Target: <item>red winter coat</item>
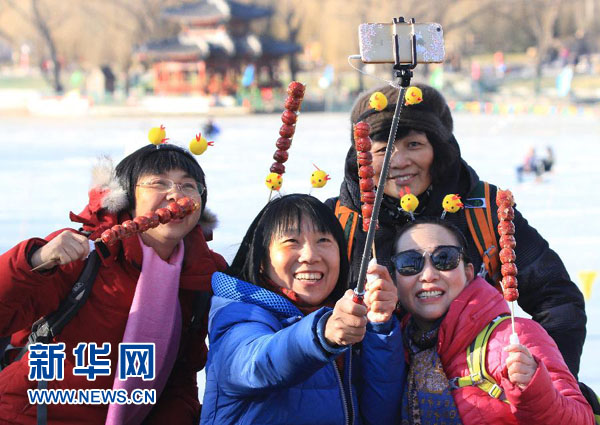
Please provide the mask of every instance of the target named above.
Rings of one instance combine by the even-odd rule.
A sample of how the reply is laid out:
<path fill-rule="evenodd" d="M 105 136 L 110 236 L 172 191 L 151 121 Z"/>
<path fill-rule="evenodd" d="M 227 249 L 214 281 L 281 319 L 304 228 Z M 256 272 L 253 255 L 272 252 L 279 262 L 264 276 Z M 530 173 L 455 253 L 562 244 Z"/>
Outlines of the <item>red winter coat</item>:
<path fill-rule="evenodd" d="M 539 324 L 530 319 L 516 318 L 515 328 L 521 343 L 527 347 L 538 364 L 538 368 L 528 386 L 523 391 L 508 380 L 506 361 L 508 353 L 502 349 L 509 344 L 509 337 L 512 331 L 510 320 L 505 320 L 493 331 L 489 340 L 486 358 L 486 367 L 488 372 L 504 390 L 510 404 L 493 398 L 479 388 L 472 386 L 457 389 L 452 393 L 464 425 L 498 424 L 593 425 L 594 420 L 591 408 L 583 397 L 574 378 L 569 371 L 554 341 Z M 469 375 L 466 359 L 466 348 L 486 325 L 499 315 L 509 313 L 508 305 L 499 292 L 481 278 L 475 278 L 452 303 L 441 325 L 438 338 L 438 350 L 446 376 L 450 378 Z"/>
<path fill-rule="evenodd" d="M 49 381 L 48 388 L 75 389 L 86 388 L 111 389 L 117 367 L 118 345 L 122 340 L 142 263 L 142 253 L 138 238 L 131 237 L 110 247 L 111 255 L 103 260 L 89 297 L 81 309 L 53 342 L 65 342 L 64 381 Z M 195 291 L 209 291 L 212 272 L 225 269 L 226 264 L 223 258 L 209 249 L 201 229 L 199 225 L 184 238 L 185 253 L 180 280 L 179 300 L 181 304 L 183 327 L 178 357 L 164 390 L 145 423 L 198 424 L 200 410 L 196 374 L 205 366 L 207 349 L 204 341 L 207 334 L 206 315 L 203 327 L 192 335 L 190 327 Z M 21 243 L 0 257 L 0 335 L 9 335 L 23 329 L 30 329 L 32 323 L 40 317 L 54 311 L 69 292 L 83 267 L 83 261 L 77 261 L 42 273 L 32 272 L 28 259 L 32 249 L 47 243 L 42 239 L 31 239 Z M 37 382 L 28 380 L 28 355 L 0 372 L 0 423 L 21 424 L 36 424 L 36 407 L 28 404 L 26 389 L 37 388 Z M 85 376 L 74 376 L 72 372 L 74 365 L 72 350 L 80 342 L 111 343 L 111 376 L 97 376 L 95 381 L 88 381 Z M 104 424 L 109 405 L 52 405 L 48 406 L 48 424 Z M 61 232 L 56 232 L 46 239 L 51 239 Z M 130 217 L 121 217 L 120 222 Z"/>

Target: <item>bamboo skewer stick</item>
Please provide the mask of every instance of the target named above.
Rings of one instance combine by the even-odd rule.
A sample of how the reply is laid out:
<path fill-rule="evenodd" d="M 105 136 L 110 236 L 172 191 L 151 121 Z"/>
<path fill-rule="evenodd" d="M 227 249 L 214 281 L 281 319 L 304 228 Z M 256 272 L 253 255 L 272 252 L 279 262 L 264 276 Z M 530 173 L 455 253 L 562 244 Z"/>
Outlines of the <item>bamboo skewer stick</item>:
<path fill-rule="evenodd" d="M 53 263 L 57 263 L 61 260 L 58 258 L 52 258 L 48 260 L 31 269 L 30 271 L 36 271 L 40 269 L 44 268 L 49 265 Z"/>

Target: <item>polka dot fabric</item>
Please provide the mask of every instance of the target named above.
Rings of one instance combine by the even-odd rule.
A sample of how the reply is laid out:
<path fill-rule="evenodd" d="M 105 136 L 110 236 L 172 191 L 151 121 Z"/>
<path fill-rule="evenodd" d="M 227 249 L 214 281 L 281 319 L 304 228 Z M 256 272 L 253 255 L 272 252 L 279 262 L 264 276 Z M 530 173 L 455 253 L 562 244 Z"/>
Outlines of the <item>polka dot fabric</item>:
<path fill-rule="evenodd" d="M 286 299 L 268 290 L 219 272 L 215 272 L 212 277 L 212 286 L 214 295 L 226 298 L 233 300 L 257 305 L 275 314 L 285 317 L 303 316 L 299 309 Z"/>

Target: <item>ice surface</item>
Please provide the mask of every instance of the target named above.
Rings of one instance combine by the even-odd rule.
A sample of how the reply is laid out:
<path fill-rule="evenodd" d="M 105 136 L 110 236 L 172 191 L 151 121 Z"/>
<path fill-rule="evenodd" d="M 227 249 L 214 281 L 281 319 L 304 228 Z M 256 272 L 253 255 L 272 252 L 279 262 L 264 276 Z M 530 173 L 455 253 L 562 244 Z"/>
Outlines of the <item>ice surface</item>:
<path fill-rule="evenodd" d="M 577 272 L 584 270 L 600 270 L 600 225 L 598 219 L 600 211 L 600 169 L 599 119 L 590 116 L 482 115 L 455 113 L 455 135 L 461 146 L 462 155 L 477 171 L 481 178 L 513 191 L 519 210 L 561 256 L 573 280 L 577 282 Z M 202 118 L 80 118 L 72 119 L 0 118 L 4 136 L 0 160 L 0 192 L 4 198 L 0 212 L 0 251 L 4 252 L 22 239 L 46 235 L 57 228 L 69 226 L 68 211 L 80 212 L 86 202 L 91 168 L 99 154 L 108 154 L 117 162 L 127 153 L 147 143 L 147 133 L 150 127 L 164 124 L 170 140 L 186 146 L 201 128 Z M 222 129 L 215 145 L 198 158 L 207 175 L 208 207 L 218 215 L 220 223 L 211 246 L 230 260 L 251 220 L 267 201 L 269 193 L 263 181 L 270 167 L 281 122 L 278 114 L 218 118 L 217 123 Z M 322 200 L 337 195 L 343 176 L 343 163 L 349 145 L 350 125 L 347 114 L 306 114 L 300 115 L 285 172 L 282 193 L 310 192 L 310 177 L 315 165 L 329 173 L 331 179 L 323 189 L 312 189 L 311 193 Z M 588 333 L 579 378 L 600 392 L 600 365 L 593 356 L 600 351 L 600 283 L 596 282 L 591 299 L 587 301 Z M 529 180 L 517 185 L 514 170 L 529 146 L 535 146 L 541 154 L 546 145 L 552 145 L 556 158 L 555 172 L 545 176 L 542 183 Z"/>

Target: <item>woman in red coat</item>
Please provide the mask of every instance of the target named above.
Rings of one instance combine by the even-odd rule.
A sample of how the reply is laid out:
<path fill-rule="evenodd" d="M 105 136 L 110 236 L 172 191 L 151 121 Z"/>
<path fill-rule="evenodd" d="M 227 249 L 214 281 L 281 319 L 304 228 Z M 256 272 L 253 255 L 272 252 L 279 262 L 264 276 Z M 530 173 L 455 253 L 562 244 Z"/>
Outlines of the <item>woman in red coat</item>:
<path fill-rule="evenodd" d="M 112 403 L 47 404 L 48 424 L 82 424 L 155 423 L 198 424 L 200 408 L 196 378 L 206 359 L 206 316 L 197 325 L 191 326 L 195 300 L 201 292 L 209 292 L 212 273 L 227 267 L 223 257 L 209 250 L 204 233 L 210 234 L 210 229 L 201 227 L 200 220 L 207 198 L 203 171 L 191 153 L 173 145 L 164 144 L 157 147 L 151 145 L 141 148 L 121 161 L 114 171 L 107 161 L 94 171 L 95 181 L 90 192 L 90 202 L 79 216 L 71 213 L 71 219 L 84 225 L 79 231 L 63 228 L 44 239 L 34 238 L 20 243 L 0 257 L 0 335 L 13 335 L 13 345 L 19 344 L 18 335 L 26 334 L 35 320 L 56 310 L 60 302 L 66 298 L 84 267 L 84 260 L 90 252 L 90 241 L 112 226 L 161 208 L 183 197 L 188 197 L 200 203 L 202 208 L 191 214 L 119 241 L 109 247 L 98 247 L 101 263 L 89 297 L 77 314 L 51 342 L 65 344 L 64 379 L 47 380 L 48 389 L 120 390 L 131 396 L 135 387 L 156 391 L 156 402 L 152 405 L 132 405 Z M 31 348 L 27 354 L 4 369 L 0 375 L 0 423 L 36 424 L 36 406 L 29 403 L 27 390 L 37 388 L 38 382 L 28 379 Z M 155 343 L 156 372 L 153 380 L 145 381 L 141 378 L 118 379 L 119 343 Z M 93 380 L 73 370 L 89 364 L 77 364 L 78 358 L 72 350 L 80 343 L 110 344 L 110 353 L 98 359 L 110 361 L 110 374 L 95 376 Z M 30 270 L 41 264 L 40 270 Z"/>
<path fill-rule="evenodd" d="M 431 218 L 412 222 L 402 229 L 396 242 L 393 257 L 400 302 L 409 314 L 405 321 L 405 345 L 410 363 L 402 411 L 402 424 L 495 424 L 594 425 L 594 420 L 591 408 L 585 400 L 554 342 L 540 325 L 530 319 L 516 318 L 515 328 L 521 344 L 510 344 L 511 325 L 509 320 L 502 321 L 492 332 L 487 347 L 484 367 L 502 390 L 500 397 L 495 398 L 476 386 L 456 387 L 454 378 L 469 376 L 466 349 L 486 326 L 499 316 L 509 313 L 508 305 L 499 292 L 479 277 L 474 279 L 473 266 L 465 256 L 466 239 L 458 229 L 443 220 Z"/>

